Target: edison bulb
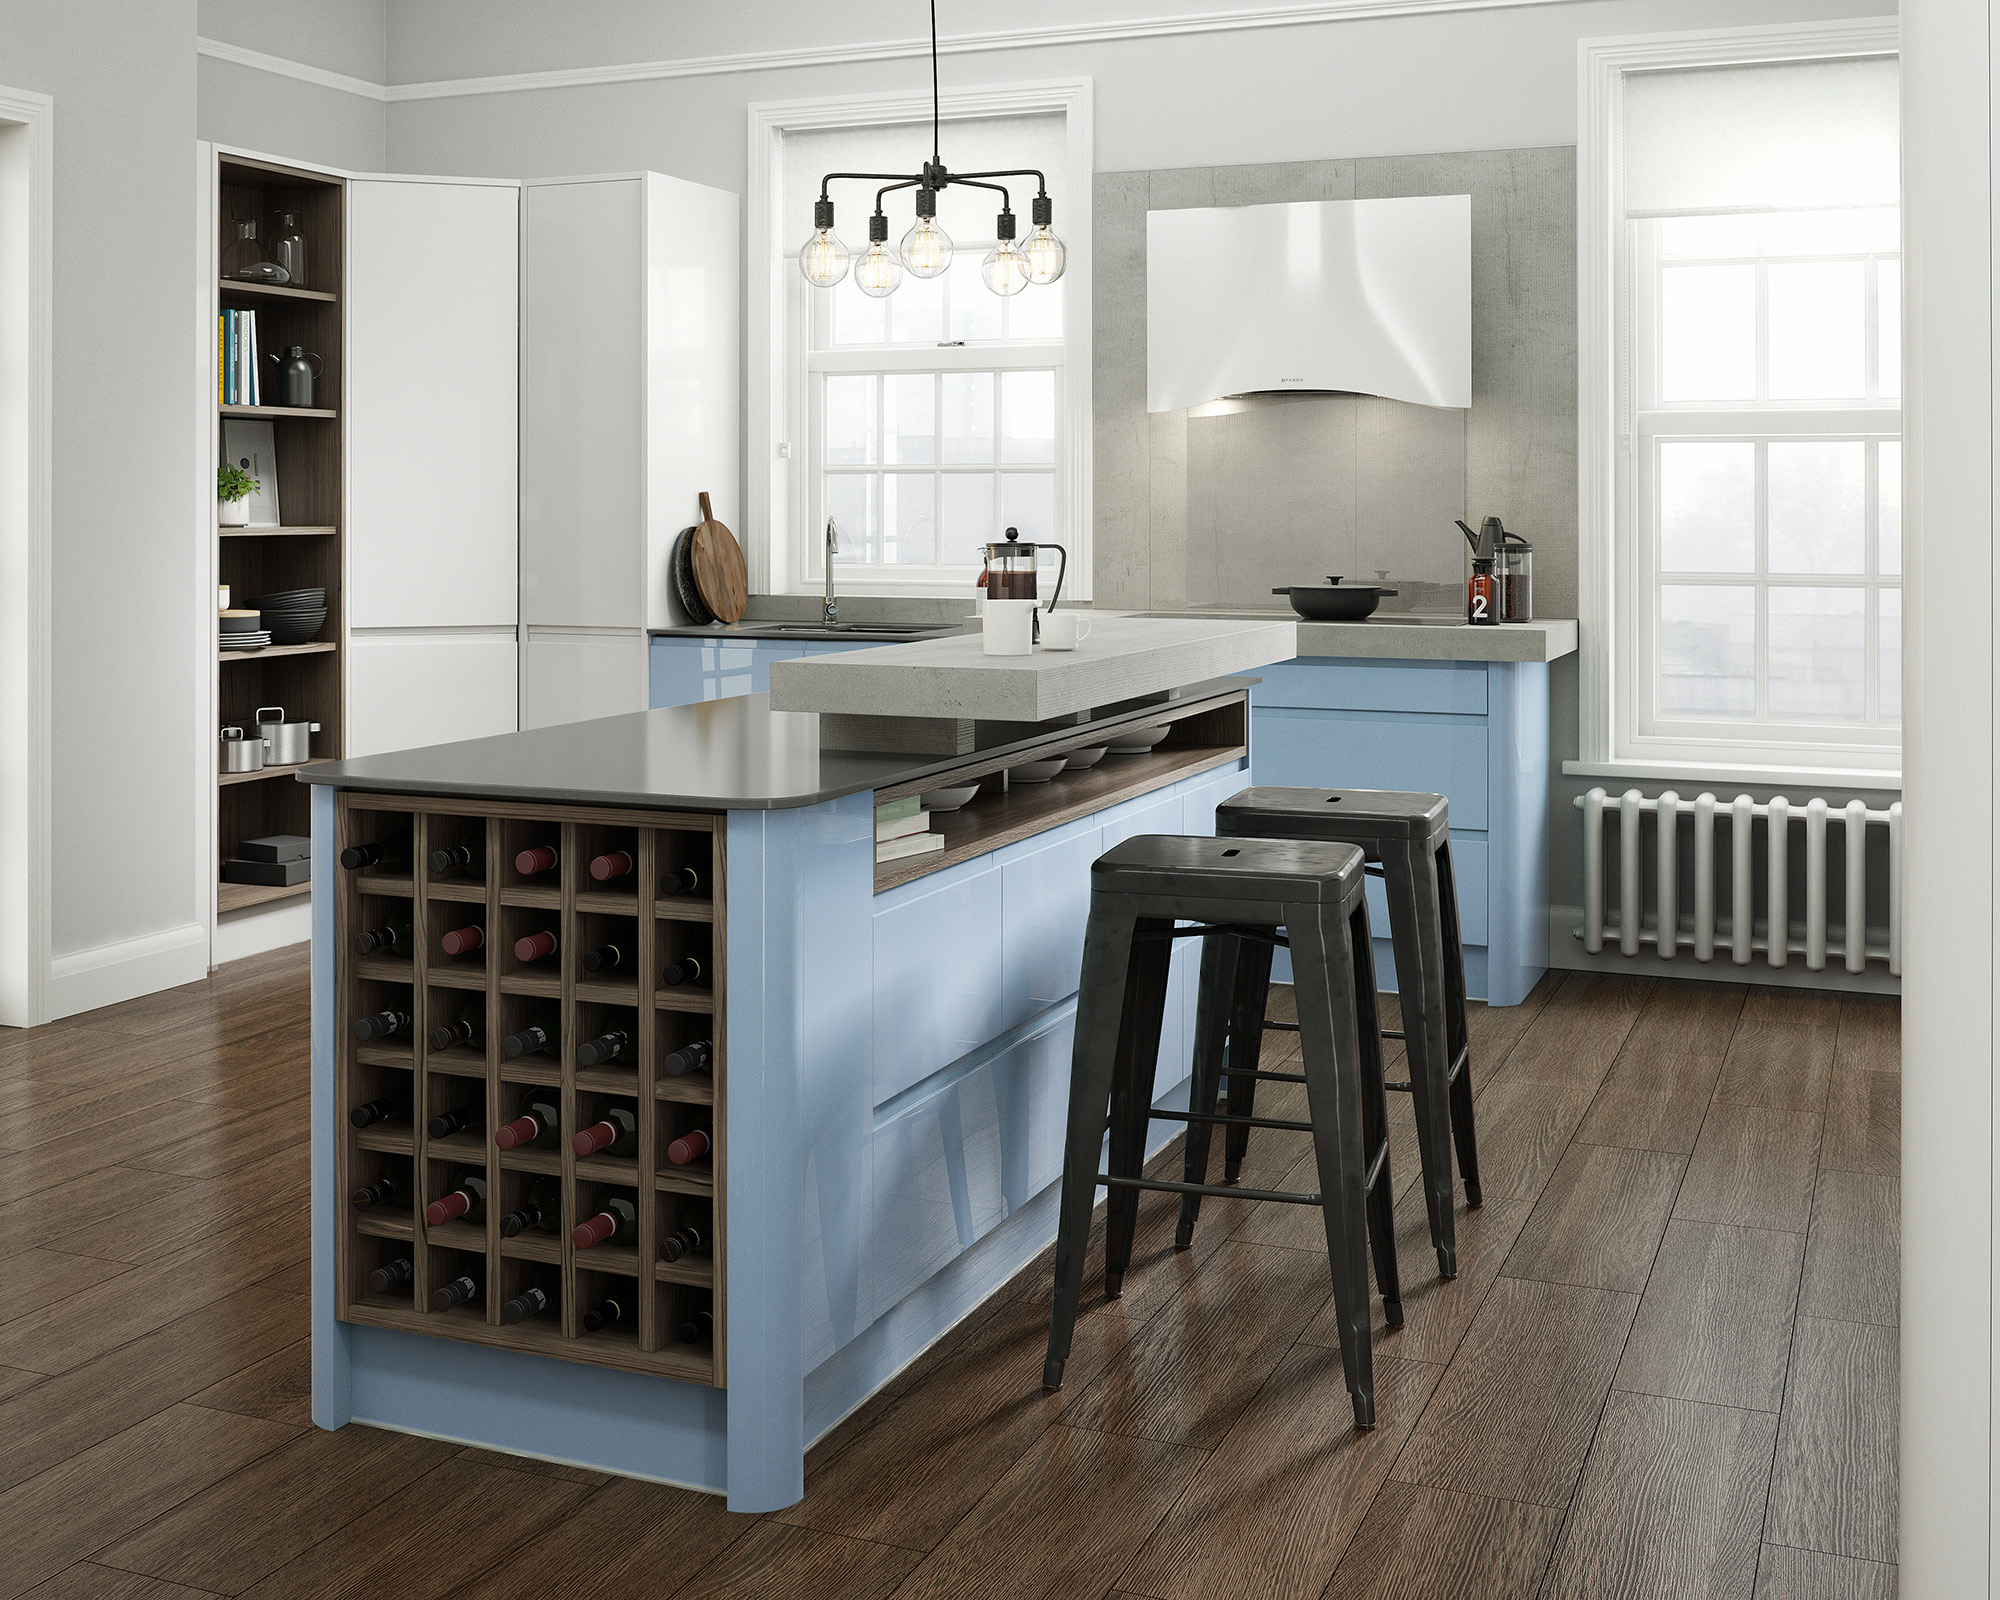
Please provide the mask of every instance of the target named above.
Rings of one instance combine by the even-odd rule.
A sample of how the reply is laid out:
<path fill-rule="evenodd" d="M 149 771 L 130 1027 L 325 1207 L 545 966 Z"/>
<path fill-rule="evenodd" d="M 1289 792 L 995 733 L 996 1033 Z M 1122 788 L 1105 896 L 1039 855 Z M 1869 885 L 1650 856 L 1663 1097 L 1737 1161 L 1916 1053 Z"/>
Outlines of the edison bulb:
<path fill-rule="evenodd" d="M 937 277 L 947 270 L 952 256 L 953 243 L 932 217 L 919 217 L 918 222 L 902 237 L 900 255 L 903 266 L 915 276 L 927 279 Z"/>
<path fill-rule="evenodd" d="M 829 287 L 839 282 L 848 272 L 851 254 L 830 228 L 819 228 L 803 246 L 800 253 L 800 269 L 807 282 L 820 287 Z"/>
<path fill-rule="evenodd" d="M 1029 281 L 1038 284 L 1052 283 L 1062 276 L 1066 263 L 1066 248 L 1047 223 L 1035 227 L 1022 248 L 1022 253 L 1026 262 Z"/>
<path fill-rule="evenodd" d="M 996 295 L 1011 296 L 1025 288 L 1030 280 L 1028 263 L 1014 239 L 1002 239 L 996 247 L 985 256 L 981 266 L 982 277 L 988 289 Z"/>
<path fill-rule="evenodd" d="M 855 286 L 872 297 L 881 298 L 893 293 L 900 284 L 903 270 L 895 255 L 889 250 L 884 242 L 877 241 L 859 258 L 854 267 Z"/>

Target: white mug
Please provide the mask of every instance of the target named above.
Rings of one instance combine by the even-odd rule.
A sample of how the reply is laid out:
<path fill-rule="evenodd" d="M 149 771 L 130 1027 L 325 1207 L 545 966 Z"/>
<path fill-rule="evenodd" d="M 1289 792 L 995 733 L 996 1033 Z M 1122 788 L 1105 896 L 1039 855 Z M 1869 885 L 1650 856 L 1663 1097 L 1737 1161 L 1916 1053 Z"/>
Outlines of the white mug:
<path fill-rule="evenodd" d="M 1041 643 L 1045 649 L 1061 651 L 1072 650 L 1089 635 L 1092 625 L 1091 620 L 1074 611 L 1063 613 L 1048 611 L 1041 616 Z"/>
<path fill-rule="evenodd" d="M 984 602 L 982 626 L 984 654 L 991 656 L 1026 656 L 1032 654 L 1034 618 L 1037 603 L 1032 600 L 1003 600 L 989 599 Z"/>

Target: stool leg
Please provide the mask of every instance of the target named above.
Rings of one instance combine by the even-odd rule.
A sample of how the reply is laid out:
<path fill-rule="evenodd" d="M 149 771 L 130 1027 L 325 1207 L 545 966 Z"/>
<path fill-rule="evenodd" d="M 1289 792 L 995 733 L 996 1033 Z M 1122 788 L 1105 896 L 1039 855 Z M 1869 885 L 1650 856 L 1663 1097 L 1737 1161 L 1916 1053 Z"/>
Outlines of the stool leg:
<path fill-rule="evenodd" d="M 1368 1192 L 1369 1236 L 1374 1258 L 1376 1286 L 1384 1301 L 1385 1322 L 1392 1330 L 1403 1326 L 1393 1206 L 1394 1182 L 1388 1144 L 1386 1094 L 1371 931 L 1365 898 L 1358 903 L 1349 921 L 1356 1005 L 1364 1158 L 1372 1161 L 1379 1149 L 1382 1163 Z"/>
<path fill-rule="evenodd" d="M 1445 1005 L 1447 1046 L 1450 1064 L 1466 1057 L 1451 1085 L 1451 1125 L 1457 1149 L 1459 1168 L 1469 1208 L 1477 1209 L 1483 1204 L 1479 1177 L 1470 1062 L 1464 962 L 1452 855 L 1448 835 L 1433 854 L 1438 884 L 1445 971 Z"/>
<path fill-rule="evenodd" d="M 1307 1089 L 1343 1363 L 1358 1429 L 1373 1428 L 1375 1415 L 1369 1299 L 1365 1169 L 1360 1111 L 1358 1027 L 1354 997 L 1348 992 L 1353 967 L 1347 922 L 1336 908 L 1302 904 L 1286 908 Z"/>
<path fill-rule="evenodd" d="M 1427 847 L 1390 843 L 1383 850 L 1384 872 L 1427 1214 L 1441 1275 L 1448 1279 L 1457 1275 L 1449 1087 L 1443 999 L 1444 975 L 1434 865 Z"/>
<path fill-rule="evenodd" d="M 1109 1174 L 1121 1177 L 1141 1177 L 1174 944 L 1165 938 L 1137 939 L 1137 934 L 1166 932 L 1174 926 L 1170 919 L 1142 917 L 1136 920 L 1111 1087 Z M 1140 1191 L 1116 1185 L 1108 1191 L 1105 1254 L 1105 1287 L 1107 1298 L 1119 1298 L 1132 1251 Z"/>
<path fill-rule="evenodd" d="M 1230 1004 L 1228 1066 L 1255 1069 L 1260 1065 L 1262 1041 L 1274 951 L 1269 943 L 1245 940 L 1239 956 L 1237 982 Z M 1238 1123 L 1225 1127 L 1225 1183 L 1237 1183 L 1247 1150 L 1250 1127 Z M 1258 1079 L 1232 1074 L 1227 1080 L 1227 1109 L 1230 1116 L 1253 1116 Z"/>
<path fill-rule="evenodd" d="M 1094 899 L 1089 913 L 1074 1032 L 1068 1119 L 1054 1269 L 1054 1291 L 1044 1379 L 1045 1389 L 1060 1390 L 1080 1301 L 1085 1256 L 1096 1189 L 1097 1166 L 1103 1141 L 1133 946 L 1134 917 Z"/>
<path fill-rule="evenodd" d="M 1198 1114 L 1214 1113 L 1223 1079 L 1222 1070 L 1241 942 L 1232 936 L 1214 934 L 1203 941 L 1191 1075 L 1190 1112 Z M 1187 1125 L 1183 1182 L 1206 1183 L 1213 1123 L 1193 1121 Z M 1196 1194 L 1184 1194 L 1176 1234 L 1176 1250 L 1190 1248 L 1202 1198 Z"/>

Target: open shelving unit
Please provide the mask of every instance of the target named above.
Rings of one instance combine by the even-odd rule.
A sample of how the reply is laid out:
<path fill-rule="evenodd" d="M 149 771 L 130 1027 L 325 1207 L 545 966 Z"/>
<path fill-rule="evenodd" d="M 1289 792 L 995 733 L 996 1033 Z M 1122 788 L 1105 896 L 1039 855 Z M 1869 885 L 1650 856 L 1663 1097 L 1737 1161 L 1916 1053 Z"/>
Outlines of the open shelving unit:
<path fill-rule="evenodd" d="M 336 848 L 381 841 L 394 862 L 355 872 L 336 867 L 337 1315 L 350 1322 L 463 1340 L 719 1386 L 724 1383 L 726 1090 L 723 840 L 714 815 L 500 804 L 343 792 L 336 805 Z M 558 1091 L 564 1137 L 555 1150 L 498 1150 L 492 1138 L 534 1088 Z M 633 1109 L 639 1133 L 633 1157 L 576 1157 L 567 1139 L 616 1103 Z M 610 1192 L 633 1198 L 639 1220 L 633 1243 L 577 1249 L 570 1230 Z M 538 1179 L 555 1179 L 562 1197 L 556 1228 L 503 1237 L 499 1223 Z M 471 1172 L 485 1178 L 489 1198 L 481 1221 L 427 1225 L 423 1209 Z M 407 920 L 413 930 L 409 954 L 356 955 L 355 932 Z M 503 1303 L 538 1280 L 555 1293 L 553 1311 L 510 1326 L 500 1317 Z M 615 1027 L 633 1040 L 623 1055 L 597 1068 L 577 1065 L 576 1044 Z M 507 1059 L 500 1040 L 532 1021 L 555 1026 L 556 1050 Z M 583 952 L 608 941 L 636 949 L 631 969 L 604 979 L 581 969 Z M 357 1041 L 353 1021 L 385 1008 L 411 1016 L 410 1037 Z M 666 1234 L 688 1222 L 704 1223 L 711 1250 L 667 1263 L 658 1251 Z M 482 1301 L 439 1313 L 429 1308 L 432 1291 L 468 1271 L 482 1282 Z M 667 1052 L 704 1038 L 713 1041 L 711 1071 L 671 1076 L 660 1065 Z M 586 1334 L 581 1317 L 592 1304 L 621 1295 L 637 1302 L 636 1318 Z M 403 1185 L 403 1207 L 354 1209 L 352 1191 L 393 1173 Z M 632 878 L 600 887 L 587 874 L 593 856 L 622 848 L 638 861 Z M 345 1112 L 380 1096 L 408 1103 L 413 1114 L 355 1130 Z M 544 929 L 558 936 L 555 959 L 524 965 L 513 953 L 517 937 Z M 476 921 L 486 932 L 482 950 L 458 959 L 442 954 L 442 934 Z M 666 1159 L 671 1141 L 697 1126 L 710 1133 L 710 1154 L 681 1166 Z M 410 1282 L 386 1296 L 367 1288 L 372 1269 L 403 1256 L 413 1265 Z M 691 954 L 707 963 L 711 987 L 667 986 L 664 967 Z M 514 869 L 517 852 L 542 844 L 557 848 L 557 870 L 527 878 Z M 431 1049 L 430 1029 L 463 1021 L 470 1011 L 479 1023 L 472 1043 Z M 471 846 L 474 865 L 445 877 L 429 870 L 432 849 Z M 664 871 L 693 867 L 707 892 L 668 896 L 657 892 Z M 429 1136 L 430 1117 L 461 1106 L 473 1112 L 470 1127 L 442 1139 Z M 701 1311 L 712 1317 L 712 1336 L 682 1343 L 678 1329 Z"/>
<path fill-rule="evenodd" d="M 307 586 L 327 589 L 329 615 L 316 642 L 254 651 L 217 651 L 213 701 L 218 726 L 252 727 L 258 707 L 282 706 L 289 717 L 321 724 L 311 743 L 314 759 L 339 758 L 345 751 L 345 430 L 340 410 L 344 359 L 345 182 L 337 176 L 221 153 L 216 217 L 218 266 L 237 219 L 255 219 L 266 241 L 277 209 L 300 209 L 308 248 L 308 288 L 216 278 L 214 310 L 255 310 L 261 356 L 296 343 L 319 355 L 324 365 L 311 409 L 217 404 L 216 449 L 221 460 L 224 421 L 248 418 L 272 422 L 283 527 L 216 527 L 215 573 L 244 607 L 263 594 Z M 295 767 L 235 775 L 221 772 L 218 753 L 216 869 L 249 837 L 310 832 L 307 788 L 289 780 Z M 311 884 L 277 887 L 217 882 L 217 913 L 308 895 Z M 277 364 L 262 362 L 267 394 L 275 392 Z"/>

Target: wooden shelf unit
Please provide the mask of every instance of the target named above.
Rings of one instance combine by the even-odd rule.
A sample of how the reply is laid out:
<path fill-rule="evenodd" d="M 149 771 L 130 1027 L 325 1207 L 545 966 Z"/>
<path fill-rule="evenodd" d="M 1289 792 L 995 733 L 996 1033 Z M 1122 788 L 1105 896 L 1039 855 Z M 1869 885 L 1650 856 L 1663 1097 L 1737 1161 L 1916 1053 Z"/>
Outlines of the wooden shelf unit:
<path fill-rule="evenodd" d="M 216 246 L 218 263 L 239 218 L 255 219 L 260 241 L 270 241 L 278 208 L 299 209 L 307 248 L 308 288 L 218 279 L 213 311 L 252 310 L 257 316 L 260 357 L 296 343 L 320 356 L 325 370 L 315 386 L 314 409 L 217 404 L 216 447 L 220 461 L 226 420 L 265 419 L 272 423 L 283 527 L 217 527 L 216 582 L 229 586 L 235 606 L 248 607 L 262 594 L 304 587 L 326 588 L 329 617 L 314 642 L 242 652 L 218 649 L 213 703 L 217 726 L 252 727 L 256 708 L 281 705 L 289 718 L 320 723 L 310 742 L 313 759 L 335 759 L 345 754 L 345 424 L 339 420 L 345 355 L 344 288 L 346 181 L 333 175 L 220 153 Z M 257 782 L 264 774 L 217 774 L 217 870 L 245 838 L 309 832 L 309 791 L 294 782 Z M 289 890 L 219 882 L 216 905 L 221 914 L 309 892 L 305 885 Z M 265 397 L 275 393 L 279 365 L 261 361 Z"/>
<path fill-rule="evenodd" d="M 347 1321 L 486 1344 L 718 1386 L 724 1385 L 726 1246 L 726 1080 L 724 903 L 706 898 L 702 920 L 685 915 L 693 902 L 656 893 L 665 867 L 694 865 L 708 884 L 724 882 L 723 833 L 716 815 L 479 802 L 342 792 L 336 804 L 336 851 L 360 842 L 397 841 L 412 865 L 338 873 L 336 893 L 337 1314 Z M 498 1150 L 492 1136 L 536 1086 L 558 1090 L 565 1136 L 557 1150 Z M 633 1108 L 640 1136 L 634 1157 L 576 1157 L 567 1139 L 615 1101 Z M 570 1229 L 595 1211 L 600 1190 L 624 1192 L 639 1210 L 635 1244 L 576 1249 Z M 503 1238 L 498 1225 L 539 1177 L 555 1177 L 562 1195 L 560 1228 Z M 471 1169 L 486 1179 L 489 1200 L 481 1223 L 428 1226 L 422 1211 Z M 691 951 L 696 940 L 714 978 L 702 1010 L 680 1005 L 686 991 L 659 982 L 665 963 Z M 612 895 L 586 887 L 592 857 L 622 847 L 637 857 L 635 892 Z M 409 1212 L 353 1209 L 351 1192 L 393 1170 L 415 1188 Z M 355 932 L 406 919 L 414 930 L 410 958 L 356 955 Z M 538 1016 L 556 1020 L 560 1052 L 507 1059 L 500 1040 Z M 607 980 L 582 971 L 582 953 L 607 939 L 636 945 L 636 971 Z M 501 1304 L 537 1280 L 556 1287 L 557 1311 L 512 1326 L 501 1321 Z M 432 1291 L 468 1269 L 482 1278 L 484 1304 L 441 1313 L 428 1309 Z M 593 1069 L 576 1065 L 576 1045 L 613 1026 L 633 1035 L 626 1057 Z M 637 1323 L 583 1333 L 580 1318 L 597 1301 L 623 1293 L 637 1296 Z M 705 1219 L 711 1252 L 665 1263 L 658 1242 L 675 1226 Z M 354 1020 L 390 1006 L 412 1016 L 412 1037 L 356 1041 Z M 659 1068 L 666 1052 L 705 1037 L 714 1041 L 711 1072 L 673 1077 Z M 345 1112 L 381 1095 L 410 1101 L 412 1118 L 354 1130 Z M 478 1046 L 432 1050 L 430 1029 L 459 1021 L 468 1005 L 484 1010 Z M 522 965 L 512 952 L 518 936 L 546 927 L 560 943 L 553 971 Z M 386 1297 L 367 1290 L 369 1271 L 403 1255 L 414 1267 L 410 1291 Z M 480 856 L 471 872 L 439 878 L 428 869 L 431 850 L 469 842 Z M 512 865 L 520 849 L 554 844 L 561 860 L 555 874 L 524 880 Z M 710 1155 L 682 1167 L 666 1160 L 667 1145 L 695 1126 L 710 1130 Z M 445 931 L 477 921 L 487 932 L 474 957 L 446 958 L 438 946 Z M 444 1140 L 429 1137 L 428 1118 L 456 1105 L 477 1107 L 473 1127 Z M 675 1332 L 697 1310 L 711 1313 L 713 1338 L 683 1345 Z"/>

